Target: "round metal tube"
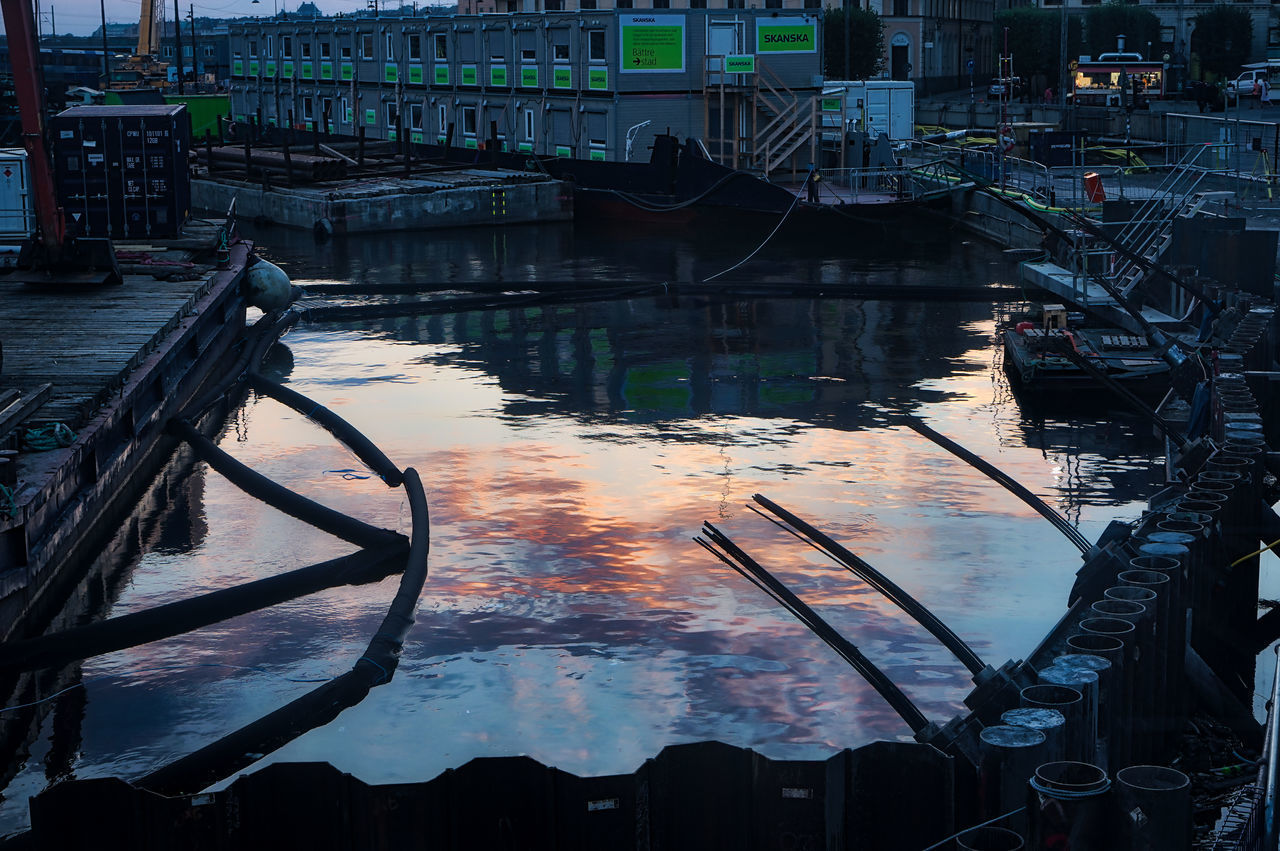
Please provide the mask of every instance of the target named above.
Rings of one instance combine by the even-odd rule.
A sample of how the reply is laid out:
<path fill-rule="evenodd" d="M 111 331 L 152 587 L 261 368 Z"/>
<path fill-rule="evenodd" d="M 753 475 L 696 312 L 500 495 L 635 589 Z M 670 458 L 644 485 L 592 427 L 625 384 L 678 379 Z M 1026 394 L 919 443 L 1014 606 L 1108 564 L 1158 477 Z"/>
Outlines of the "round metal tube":
<path fill-rule="evenodd" d="M 1118 577 L 1120 588 L 1130 587 L 1154 595 L 1151 605 L 1150 629 L 1146 637 L 1147 645 L 1136 671 L 1136 691 L 1147 696 L 1141 707 L 1145 714 L 1145 724 L 1135 724 L 1131 753 L 1134 760 L 1152 759 L 1163 749 L 1163 723 L 1160 719 L 1167 708 L 1168 686 L 1166 678 L 1169 628 L 1170 576 L 1164 572 L 1149 570 L 1122 571 Z"/>
<path fill-rule="evenodd" d="M 1098 675 L 1094 671 L 1055 665 L 1051 665 L 1037 673 L 1038 681 L 1043 684 L 1064 686 L 1078 691 L 1082 697 L 1082 713 L 1080 717 L 1080 726 L 1074 735 L 1068 730 L 1068 754 L 1091 762 L 1097 752 L 1098 724 Z"/>
<path fill-rule="evenodd" d="M 1098 738 L 1095 762 L 1105 769 L 1121 760 L 1125 748 L 1122 724 L 1122 705 L 1124 701 L 1122 668 L 1120 663 L 1115 664 L 1109 659 L 1093 653 L 1067 653 L 1054 658 L 1053 667 L 1078 668 L 1093 672 L 1098 678 Z"/>
<path fill-rule="evenodd" d="M 1062 749 L 1068 753 L 1078 752 L 1082 747 L 1079 743 L 1084 727 L 1084 697 L 1078 689 L 1050 684 L 1038 684 L 1022 688 L 1020 695 L 1020 703 L 1023 708 L 1052 709 L 1061 713 L 1064 718 Z"/>
<path fill-rule="evenodd" d="M 997 725 L 985 728 L 979 733 L 979 817 L 986 820 L 1017 809 L 1025 803 L 1026 784 L 1041 762 L 1046 749 L 1046 737 L 1041 731 L 1025 727 Z M 1021 818 L 1015 817 L 1009 821 L 1013 826 L 1026 825 L 1025 813 Z"/>
<path fill-rule="evenodd" d="M 1120 817 L 1122 848 L 1131 851 L 1158 849 L 1162 851 L 1189 851 L 1193 837 L 1191 795 L 1189 778 L 1180 771 L 1163 766 L 1135 765 L 1123 769 L 1116 774 L 1115 789 Z"/>
<path fill-rule="evenodd" d="M 1035 849 L 1070 848 L 1074 851 L 1101 851 L 1114 847 L 1107 804 L 1110 785 L 1106 772 L 1097 766 L 1078 762 L 1056 762 L 1039 766 L 1030 782 L 1030 848 Z"/>
<path fill-rule="evenodd" d="M 1066 737 L 1066 719 L 1062 712 L 1057 709 L 1034 707 L 1022 707 L 1004 711 L 1001 716 L 1001 724 L 1039 730 L 1045 737 L 1046 752 L 1053 754 L 1065 753 Z"/>
<path fill-rule="evenodd" d="M 968 830 L 956 837 L 955 842 L 957 851 L 1021 851 L 1025 846 L 1023 838 L 1016 832 L 1005 828 L 990 826 L 985 826 Z"/>

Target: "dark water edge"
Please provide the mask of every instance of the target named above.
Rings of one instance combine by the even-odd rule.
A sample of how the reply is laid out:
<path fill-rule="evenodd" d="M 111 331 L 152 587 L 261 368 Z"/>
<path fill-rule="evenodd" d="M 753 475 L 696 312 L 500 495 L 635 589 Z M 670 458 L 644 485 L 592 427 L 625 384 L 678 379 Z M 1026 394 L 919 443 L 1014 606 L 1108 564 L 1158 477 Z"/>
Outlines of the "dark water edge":
<path fill-rule="evenodd" d="M 1079 554 L 1051 526 L 982 477 L 901 427 L 902 415 L 917 415 L 1015 476 L 1094 537 L 1113 516 L 1134 517 L 1158 478 L 1159 446 L 1144 423 L 1109 402 L 1022 405 L 1003 378 L 993 345 L 998 308 L 992 303 L 911 300 L 647 297 L 613 302 L 301 326 L 274 352 L 269 368 L 293 387 L 352 420 L 400 463 L 422 471 L 432 509 L 431 577 L 397 677 L 343 716 L 267 759 L 326 759 L 372 783 L 427 779 L 472 757 L 523 753 L 581 775 L 630 771 L 665 744 L 714 738 L 786 758 L 817 758 L 843 747 L 907 735 L 901 723 L 850 669 L 743 580 L 711 561 L 689 539 L 709 519 L 785 578 L 939 721 L 957 713 L 969 680 L 954 659 L 877 596 L 744 508 L 757 491 L 803 514 L 900 582 L 993 663 L 1025 655 L 1063 610 Z M 0 808 L 0 830 L 25 824 L 25 799 L 53 778 L 140 775 L 270 710 L 355 661 L 395 587 L 392 581 L 327 592 L 186 636 L 87 661 L 80 674 L 86 687 L 45 720 Z M 698 281 L 749 254 L 764 235 L 739 226 L 667 231 L 556 225 L 368 237 L 316 246 L 309 235 L 274 229 L 260 233 L 262 254 L 286 268 L 297 283 L 343 281 L 521 285 L 530 281 Z M 118 614 L 339 555 L 348 549 L 248 500 L 199 466 L 180 479 L 180 497 L 138 507 L 157 531 L 118 542 L 110 612 Z M 900 240 L 811 233 L 772 244 L 734 274 L 741 281 L 973 286 L 1014 283 L 1017 269 L 992 247 L 925 228 Z M 407 513 L 399 494 L 359 475 L 351 458 L 311 425 L 267 400 L 252 398 L 224 429 L 220 446 L 301 493 L 372 522 L 404 531 Z"/>

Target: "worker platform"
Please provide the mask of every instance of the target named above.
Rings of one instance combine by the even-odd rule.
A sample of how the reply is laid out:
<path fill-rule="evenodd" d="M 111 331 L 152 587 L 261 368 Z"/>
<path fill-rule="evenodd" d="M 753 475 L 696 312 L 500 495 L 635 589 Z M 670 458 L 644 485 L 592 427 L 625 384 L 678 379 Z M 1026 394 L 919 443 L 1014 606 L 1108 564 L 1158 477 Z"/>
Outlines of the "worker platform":
<path fill-rule="evenodd" d="M 228 246 L 220 264 L 215 253 L 218 225 L 189 224 L 182 237 L 162 243 L 116 243 L 117 258 L 124 276 L 122 285 L 74 287 L 39 283 L 41 274 L 16 271 L 0 277 L 0 489 L 0 641 L 7 640 L 50 613 L 45 602 L 60 597 L 54 589 L 71 579 L 68 567 L 106 534 L 166 457 L 164 425 L 196 392 L 244 330 L 245 303 L 241 288 L 252 245 L 242 242 Z"/>

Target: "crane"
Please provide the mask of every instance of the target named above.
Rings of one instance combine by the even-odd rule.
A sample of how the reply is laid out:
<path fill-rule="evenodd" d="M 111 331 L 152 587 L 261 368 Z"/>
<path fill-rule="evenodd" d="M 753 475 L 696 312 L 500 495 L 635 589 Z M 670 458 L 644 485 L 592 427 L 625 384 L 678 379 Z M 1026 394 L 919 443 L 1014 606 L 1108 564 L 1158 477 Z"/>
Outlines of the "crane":
<path fill-rule="evenodd" d="M 122 281 L 111 241 L 102 239 L 72 239 L 68 237 L 63 210 L 57 205 L 52 164 L 45 142 L 44 88 L 31 0 L 0 0 L 21 123 L 21 135 L 31 177 L 31 196 L 36 215 L 37 235 L 20 253 L 19 268 L 39 270 L 39 275 L 28 274 L 26 279 L 33 283 L 118 283 Z"/>
<path fill-rule="evenodd" d="M 157 0 L 140 0 L 139 36 L 135 54 L 140 57 L 147 56 L 154 56 L 160 40 L 159 29 L 160 17 L 156 12 L 156 6 Z"/>

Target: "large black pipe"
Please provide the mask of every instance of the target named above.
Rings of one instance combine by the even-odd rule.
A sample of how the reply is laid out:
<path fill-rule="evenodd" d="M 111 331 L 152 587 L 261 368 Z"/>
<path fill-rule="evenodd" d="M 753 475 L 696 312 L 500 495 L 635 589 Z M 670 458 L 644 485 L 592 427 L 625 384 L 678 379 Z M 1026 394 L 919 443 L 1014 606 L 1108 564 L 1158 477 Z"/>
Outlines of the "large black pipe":
<path fill-rule="evenodd" d="M 406 545 L 397 545 L 358 552 L 274 576 L 111 619 L 27 640 L 0 645 L 0 671 L 7 673 L 52 667 L 184 633 L 243 614 L 342 584 L 358 584 L 380 580 L 398 567 L 406 551 Z"/>
<path fill-rule="evenodd" d="M 900 716 L 915 733 L 927 726 L 929 722 L 905 694 L 856 647 L 753 559 L 710 523 L 704 523 L 704 533 L 710 541 L 695 537 L 696 542 L 723 562 L 750 580 L 784 606 L 812 631 L 858 671 Z M 723 549 L 723 553 L 713 548 L 712 543 Z"/>
<path fill-rule="evenodd" d="M 904 417 L 903 422 L 910 428 L 968 463 L 1008 490 L 1047 519 L 1067 537 L 1083 554 L 1091 548 L 1089 541 L 1066 519 L 1033 493 L 988 462 L 913 417 Z"/>
<path fill-rule="evenodd" d="M 414 621 L 413 613 L 427 576 L 427 558 L 429 550 L 429 522 L 426 501 L 420 478 L 414 469 L 408 467 L 403 474 L 413 521 L 413 532 L 405 569 L 397 591 L 380 628 L 363 655 L 349 671 L 250 724 L 194 752 L 152 772 L 135 782 L 136 786 L 165 795 L 192 794 L 244 768 L 305 733 L 334 719 L 344 710 L 360 702 L 370 689 L 391 680 L 405 635 Z"/>
<path fill-rule="evenodd" d="M 753 500 L 813 541 L 834 558 L 894 603 L 933 635 L 945 646 L 974 674 L 982 672 L 987 666 L 969 646 L 926 607 L 865 561 L 816 528 L 762 495 L 754 494 Z"/>
<path fill-rule="evenodd" d="M 256 391 L 278 401 L 317 423 L 354 452 L 362 462 L 383 479 L 388 486 L 397 487 L 403 482 L 403 474 L 376 445 L 349 423 L 328 408 L 254 371 L 248 373 L 249 384 Z"/>
<path fill-rule="evenodd" d="M 375 547 L 394 543 L 400 536 L 392 531 L 372 526 L 293 492 L 250 468 L 217 447 L 184 419 L 174 419 L 169 424 L 170 430 L 187 442 L 198 456 L 231 482 L 252 496 L 283 512 L 343 539 L 363 547 Z"/>

